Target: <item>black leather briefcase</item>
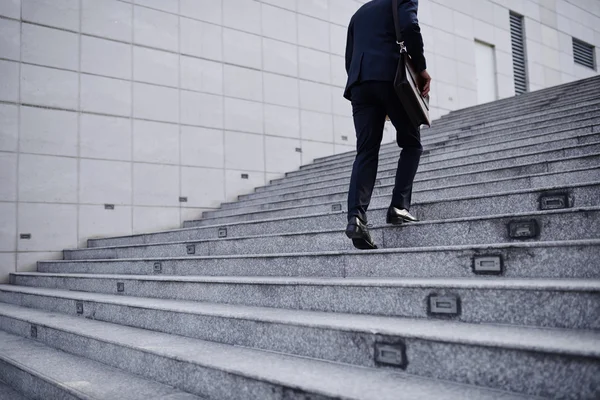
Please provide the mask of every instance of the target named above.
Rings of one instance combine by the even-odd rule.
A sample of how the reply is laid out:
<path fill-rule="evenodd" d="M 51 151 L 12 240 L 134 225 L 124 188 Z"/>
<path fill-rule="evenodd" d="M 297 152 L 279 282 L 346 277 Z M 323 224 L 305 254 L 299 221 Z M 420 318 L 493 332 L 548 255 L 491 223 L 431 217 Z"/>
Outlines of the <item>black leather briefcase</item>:
<path fill-rule="evenodd" d="M 431 126 L 431 120 L 429 114 L 429 96 L 425 97 L 421 95 L 418 83 L 418 74 L 415 70 L 412 62 L 402 39 L 401 29 L 399 24 L 398 11 L 398 0 L 393 0 L 393 14 L 397 40 L 400 50 L 400 59 L 398 65 L 394 82 L 394 87 L 399 98 L 413 125 L 416 127 L 423 125 Z"/>

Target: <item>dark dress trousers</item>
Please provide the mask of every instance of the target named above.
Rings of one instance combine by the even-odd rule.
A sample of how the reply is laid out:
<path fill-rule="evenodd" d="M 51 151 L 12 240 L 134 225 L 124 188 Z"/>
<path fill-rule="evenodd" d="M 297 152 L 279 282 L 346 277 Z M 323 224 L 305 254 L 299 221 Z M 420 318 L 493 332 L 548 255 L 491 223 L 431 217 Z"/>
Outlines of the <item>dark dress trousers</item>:
<path fill-rule="evenodd" d="M 417 170 L 422 152 L 419 129 L 412 126 L 393 88 L 393 83 L 399 59 L 399 49 L 396 38 L 392 10 L 392 0 L 372 0 L 361 7 L 353 16 L 349 25 L 346 52 L 346 68 L 349 79 L 343 96 L 352 102 L 353 116 L 357 138 L 357 153 L 352 173 L 348 199 L 348 219 L 357 215 L 363 222 L 367 222 L 366 212 L 369 205 L 377 174 L 379 152 L 386 116 L 389 117 L 397 132 L 397 143 L 402 149 L 398 164 L 391 206 L 408 210 L 410 206 L 413 181 Z M 426 63 L 423 51 L 423 43 L 417 18 L 418 0 L 399 0 L 399 19 L 405 44 L 416 68 L 419 72 L 426 69 Z"/>

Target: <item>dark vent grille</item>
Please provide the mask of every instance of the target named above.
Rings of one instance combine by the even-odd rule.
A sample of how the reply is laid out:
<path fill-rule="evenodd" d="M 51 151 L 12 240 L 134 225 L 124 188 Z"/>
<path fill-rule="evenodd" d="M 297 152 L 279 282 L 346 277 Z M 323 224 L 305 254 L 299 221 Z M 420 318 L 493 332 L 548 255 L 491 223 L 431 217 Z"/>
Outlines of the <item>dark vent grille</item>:
<path fill-rule="evenodd" d="M 576 63 L 595 70 L 594 46 L 588 44 L 577 39 L 573 38 L 573 51 L 575 64 Z"/>
<path fill-rule="evenodd" d="M 526 58 L 524 35 L 524 28 L 523 17 L 511 12 L 510 15 L 511 39 L 515 88 L 515 93 L 518 95 L 527 91 L 527 81 Z"/>

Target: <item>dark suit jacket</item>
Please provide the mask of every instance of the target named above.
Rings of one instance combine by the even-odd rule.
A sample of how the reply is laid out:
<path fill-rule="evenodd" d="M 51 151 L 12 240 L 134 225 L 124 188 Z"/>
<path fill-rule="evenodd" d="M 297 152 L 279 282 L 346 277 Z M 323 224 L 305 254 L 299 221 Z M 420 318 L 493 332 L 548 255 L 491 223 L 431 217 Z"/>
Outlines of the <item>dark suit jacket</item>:
<path fill-rule="evenodd" d="M 394 79 L 399 59 L 399 48 L 396 39 L 392 9 L 392 0 L 372 0 L 361 7 L 353 16 L 349 24 L 346 51 L 346 69 L 349 77 L 343 97 L 351 99 L 350 89 L 358 83 L 366 81 L 393 81 Z M 409 54 L 418 72 L 426 69 L 426 62 L 423 52 L 423 42 L 417 17 L 418 0 L 399 0 L 399 20 L 402 31 L 402 35 Z"/>

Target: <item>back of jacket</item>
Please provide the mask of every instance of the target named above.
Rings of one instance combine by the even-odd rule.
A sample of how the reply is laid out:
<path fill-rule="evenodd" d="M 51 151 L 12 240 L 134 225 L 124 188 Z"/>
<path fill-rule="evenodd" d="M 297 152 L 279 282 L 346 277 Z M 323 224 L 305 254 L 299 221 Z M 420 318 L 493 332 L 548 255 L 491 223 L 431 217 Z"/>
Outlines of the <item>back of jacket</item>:
<path fill-rule="evenodd" d="M 392 0 L 372 0 L 361 7 L 354 15 L 349 23 L 346 51 L 346 67 L 348 78 L 344 97 L 350 99 L 350 89 L 356 84 L 366 81 L 393 81 L 399 59 L 399 46 L 396 42 L 396 36 L 392 8 Z M 417 18 L 418 0 L 398 0 L 399 18 L 403 39 L 418 72 L 427 68 L 423 52 L 423 43 Z"/>

